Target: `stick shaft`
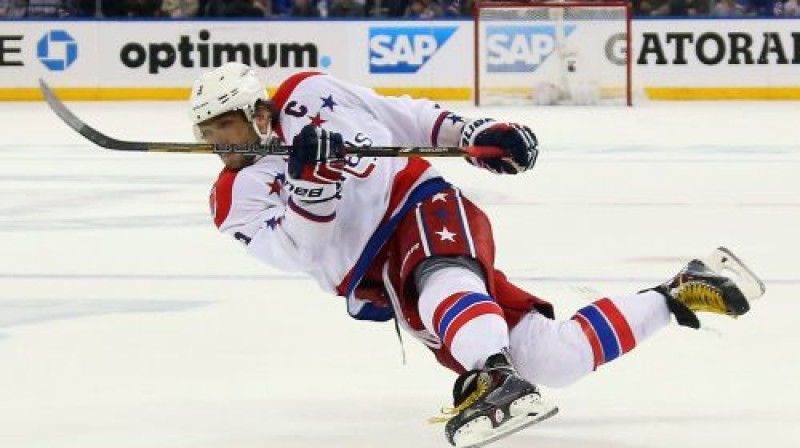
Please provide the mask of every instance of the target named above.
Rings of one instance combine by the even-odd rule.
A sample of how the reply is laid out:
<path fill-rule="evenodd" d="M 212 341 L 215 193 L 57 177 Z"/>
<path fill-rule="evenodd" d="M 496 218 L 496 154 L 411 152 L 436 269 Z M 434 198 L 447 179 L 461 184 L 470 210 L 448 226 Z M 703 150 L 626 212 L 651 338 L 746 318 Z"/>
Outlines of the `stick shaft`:
<path fill-rule="evenodd" d="M 50 109 L 69 126 L 94 144 L 110 150 L 125 151 L 217 154 L 232 153 L 262 155 L 288 155 L 292 146 L 280 145 L 277 140 L 262 144 L 240 145 L 216 145 L 204 143 L 153 142 L 120 140 L 107 135 L 90 126 L 71 112 L 55 95 L 46 83 L 40 79 L 40 88 Z M 349 147 L 345 149 L 348 155 L 367 157 L 467 157 L 490 158 L 503 157 L 507 155 L 501 148 L 480 146 L 460 147 L 434 147 L 380 146 L 378 147 Z"/>

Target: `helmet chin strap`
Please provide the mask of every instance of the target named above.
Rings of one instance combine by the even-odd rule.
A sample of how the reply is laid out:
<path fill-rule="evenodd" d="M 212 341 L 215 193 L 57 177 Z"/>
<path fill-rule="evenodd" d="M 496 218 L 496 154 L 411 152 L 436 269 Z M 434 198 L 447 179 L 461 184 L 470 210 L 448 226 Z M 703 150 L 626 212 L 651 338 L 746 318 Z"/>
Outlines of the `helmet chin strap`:
<path fill-rule="evenodd" d="M 268 122 L 266 132 L 262 133 L 258 126 L 257 122 L 255 119 L 250 122 L 253 128 L 259 138 L 259 143 L 263 144 L 267 143 L 275 135 L 272 127 Z M 253 162 L 260 160 L 264 155 L 254 155 Z"/>
<path fill-rule="evenodd" d="M 255 119 L 251 123 L 253 128 L 258 136 L 261 143 L 266 143 L 269 139 L 273 137 L 274 133 L 271 125 L 268 123 L 266 132 L 262 133 L 257 124 Z"/>

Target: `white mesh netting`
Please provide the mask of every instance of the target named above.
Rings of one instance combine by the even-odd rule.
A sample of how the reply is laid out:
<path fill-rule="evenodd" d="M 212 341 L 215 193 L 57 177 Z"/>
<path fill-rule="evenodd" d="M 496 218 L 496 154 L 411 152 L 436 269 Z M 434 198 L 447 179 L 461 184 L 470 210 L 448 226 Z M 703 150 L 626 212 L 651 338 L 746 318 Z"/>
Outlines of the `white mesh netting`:
<path fill-rule="evenodd" d="M 627 52 L 629 15 L 625 3 L 582 3 L 555 2 L 525 4 L 483 3 L 479 5 L 476 16 L 477 26 L 476 102 L 483 105 L 498 104 L 530 104 L 551 105 L 564 104 L 597 105 L 629 103 L 629 77 Z"/>

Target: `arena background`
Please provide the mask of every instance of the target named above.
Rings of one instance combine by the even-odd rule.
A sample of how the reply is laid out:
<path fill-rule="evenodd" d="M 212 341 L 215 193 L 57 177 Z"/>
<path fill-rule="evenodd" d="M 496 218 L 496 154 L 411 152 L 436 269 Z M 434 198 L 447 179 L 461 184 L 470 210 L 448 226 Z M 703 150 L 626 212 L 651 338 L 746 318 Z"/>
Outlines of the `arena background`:
<path fill-rule="evenodd" d="M 222 165 L 214 155 L 120 153 L 94 147 L 66 126 L 41 102 L 36 80 L 44 78 L 78 115 L 104 132 L 123 139 L 185 142 L 193 139 L 185 101 L 191 80 L 214 62 L 214 46 L 238 45 L 278 55 L 257 70 L 271 88 L 295 70 L 323 70 L 388 93 L 432 97 L 469 117 L 489 116 L 529 124 L 539 136 L 541 153 L 535 170 L 520 177 L 498 177 L 457 160 L 434 160 L 435 167 L 491 215 L 498 249 L 498 265 L 519 285 L 554 302 L 560 319 L 602 295 L 636 291 L 664 281 L 689 260 L 724 244 L 743 258 L 766 281 L 767 295 L 743 318 L 705 317 L 701 332 L 673 325 L 622 358 L 568 388 L 542 391 L 562 409 L 557 417 L 493 445 L 498 448 L 665 448 L 798 447 L 800 357 L 793 346 L 800 338 L 800 139 L 798 133 L 800 74 L 800 20 L 792 18 L 635 18 L 633 24 L 635 106 L 473 106 L 472 23 L 467 19 L 426 21 L 164 20 L 23 19 L 0 22 L 0 108 L 0 446 L 18 448 L 183 448 L 446 447 L 442 428 L 425 422 L 449 403 L 454 374 L 441 368 L 420 344 L 405 336 L 406 366 L 393 326 L 352 321 L 341 299 L 323 294 L 311 280 L 262 266 L 214 228 L 208 213 L 208 193 Z M 747 51 L 729 51 L 733 42 L 751 42 Z"/>

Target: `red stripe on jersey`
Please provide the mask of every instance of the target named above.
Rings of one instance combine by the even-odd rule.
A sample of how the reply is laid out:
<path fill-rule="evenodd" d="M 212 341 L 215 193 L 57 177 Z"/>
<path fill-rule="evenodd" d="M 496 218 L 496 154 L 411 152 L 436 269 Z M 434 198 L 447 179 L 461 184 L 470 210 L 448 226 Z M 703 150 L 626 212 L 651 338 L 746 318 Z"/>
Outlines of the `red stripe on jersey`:
<path fill-rule="evenodd" d="M 275 127 L 275 131 L 281 140 L 285 141 L 280 124 L 280 116 L 288 99 L 300 83 L 306 79 L 313 76 L 323 74 L 319 72 L 307 71 L 303 72 L 299 72 L 291 76 L 282 82 L 278 87 L 275 94 L 272 99 L 276 112 L 278 115 L 278 123 Z"/>
<path fill-rule="evenodd" d="M 603 349 L 598 336 L 591 324 L 585 317 L 579 314 L 577 314 L 571 318 L 576 321 L 580 325 L 590 344 L 593 354 L 594 364 L 593 369 L 596 370 L 598 366 L 604 362 L 605 357 Z"/>
<path fill-rule="evenodd" d="M 317 215 L 310 212 L 302 208 L 295 203 L 290 196 L 288 203 L 288 207 L 297 214 L 302 217 L 313 222 L 324 223 L 330 222 L 334 220 L 336 216 L 335 212 L 329 215 L 325 216 Z"/>
<path fill-rule="evenodd" d="M 396 174 L 391 187 L 390 198 L 386 213 L 383 218 L 382 222 L 387 221 L 392 215 L 396 209 L 402 205 L 401 201 L 405 199 L 414 186 L 430 167 L 430 163 L 424 159 L 420 158 L 409 158 L 406 167 Z"/>
<path fill-rule="evenodd" d="M 609 298 L 604 298 L 595 302 L 594 305 L 601 310 L 614 329 L 621 346 L 622 353 L 626 353 L 633 349 L 636 345 L 635 337 L 627 321 L 614 303 Z"/>
<path fill-rule="evenodd" d="M 219 228 L 224 222 L 229 214 L 232 202 L 232 192 L 233 186 L 237 173 L 231 170 L 223 169 L 219 175 L 212 189 L 210 197 L 210 206 L 215 225 Z"/>
<path fill-rule="evenodd" d="M 441 125 L 444 119 L 447 115 L 447 111 L 442 111 L 436 120 L 431 132 L 431 138 L 432 146 L 437 146 L 438 142 L 438 136 Z"/>
<path fill-rule="evenodd" d="M 452 342 L 456 334 L 465 324 L 474 319 L 483 315 L 488 315 L 492 314 L 497 315 L 502 319 L 504 319 L 504 314 L 501 308 L 494 302 L 483 302 L 471 306 L 463 311 L 450 323 L 444 336 L 442 343 L 449 348 L 452 346 Z"/>

